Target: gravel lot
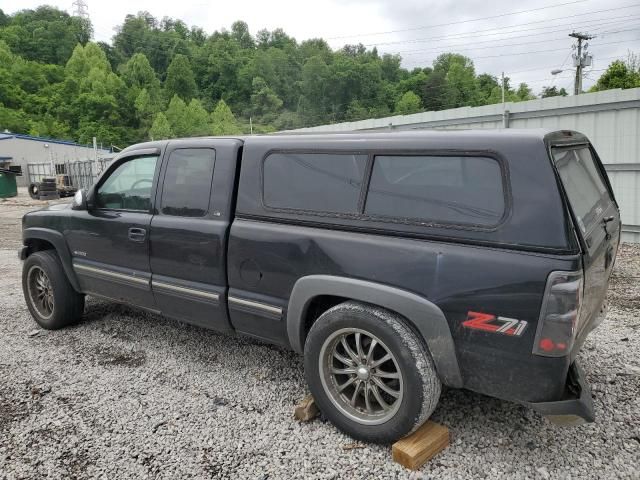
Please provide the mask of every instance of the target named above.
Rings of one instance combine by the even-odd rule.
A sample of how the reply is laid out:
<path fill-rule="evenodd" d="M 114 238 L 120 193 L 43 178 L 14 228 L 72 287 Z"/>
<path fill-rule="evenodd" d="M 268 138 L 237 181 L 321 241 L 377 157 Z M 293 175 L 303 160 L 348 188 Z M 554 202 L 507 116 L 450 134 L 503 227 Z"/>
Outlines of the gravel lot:
<path fill-rule="evenodd" d="M 211 332 L 94 299 L 88 299 L 84 323 L 62 331 L 40 331 L 25 307 L 20 284 L 20 266 L 15 249 L 20 243 L 20 216 L 32 207 L 0 202 L 0 428 L 0 478 L 229 478 L 240 479 L 339 478 L 343 479 L 374 478 L 640 478 L 640 247 L 623 245 L 610 289 L 610 310 L 607 320 L 591 336 L 579 357 L 592 385 L 597 417 L 596 423 L 572 429 L 557 428 L 526 408 L 466 391 L 445 390 L 433 419 L 451 428 L 452 445 L 418 472 L 412 474 L 391 461 L 390 448 L 357 444 L 320 419 L 304 424 L 292 420 L 293 407 L 306 394 L 301 358 L 280 348 Z"/>

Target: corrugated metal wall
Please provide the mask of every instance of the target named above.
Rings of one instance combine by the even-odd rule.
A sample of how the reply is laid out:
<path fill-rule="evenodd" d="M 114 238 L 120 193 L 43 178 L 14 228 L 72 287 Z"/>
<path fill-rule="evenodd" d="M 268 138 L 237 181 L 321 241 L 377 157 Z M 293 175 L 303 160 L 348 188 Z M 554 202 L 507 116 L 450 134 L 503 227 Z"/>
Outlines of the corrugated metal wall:
<path fill-rule="evenodd" d="M 68 142 L 29 136 L 25 135 L 0 134 L 0 156 L 12 157 L 11 165 L 21 165 L 24 176 L 17 177 L 18 186 L 28 186 L 27 169 L 27 163 L 59 163 L 88 160 L 94 158 L 95 154 L 93 148 Z M 108 153 L 108 150 L 99 149 L 98 152 L 101 156 Z"/>
<path fill-rule="evenodd" d="M 623 241 L 640 243 L 640 88 L 622 90 L 612 90 L 566 97 L 555 97 L 515 103 L 506 103 L 503 108 L 502 104 L 479 107 L 466 107 L 435 112 L 426 112 L 403 116 L 397 116 L 300 129 L 295 132 L 339 132 L 359 130 L 404 130 L 444 128 L 451 129 L 503 128 L 505 123 L 511 128 L 531 128 L 570 129 L 580 131 L 589 137 L 605 164 L 621 209 L 623 224 Z"/>

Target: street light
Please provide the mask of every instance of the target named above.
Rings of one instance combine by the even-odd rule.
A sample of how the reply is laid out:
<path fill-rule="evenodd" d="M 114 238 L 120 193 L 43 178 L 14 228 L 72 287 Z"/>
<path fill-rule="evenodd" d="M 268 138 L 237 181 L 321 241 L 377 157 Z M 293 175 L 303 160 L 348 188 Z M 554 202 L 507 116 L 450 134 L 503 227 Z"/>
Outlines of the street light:
<path fill-rule="evenodd" d="M 552 75 L 556 75 L 561 73 L 565 70 L 561 69 L 555 69 L 550 72 Z"/>

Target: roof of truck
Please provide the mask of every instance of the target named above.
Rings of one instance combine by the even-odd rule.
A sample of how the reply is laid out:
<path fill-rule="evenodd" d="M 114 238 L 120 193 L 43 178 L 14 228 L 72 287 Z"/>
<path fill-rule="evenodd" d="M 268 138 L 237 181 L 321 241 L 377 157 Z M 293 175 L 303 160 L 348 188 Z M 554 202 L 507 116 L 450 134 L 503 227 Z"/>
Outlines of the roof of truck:
<path fill-rule="evenodd" d="M 414 147 L 413 142 L 418 143 L 422 140 L 427 140 L 438 143 L 450 143 L 459 140 L 463 141 L 467 147 L 475 140 L 481 140 L 484 145 L 493 142 L 497 145 L 511 144 L 518 141 L 542 141 L 551 136 L 557 139 L 586 141 L 586 137 L 578 132 L 567 130 L 558 130 L 539 128 L 532 129 L 482 129 L 468 130 L 458 129 L 394 131 L 383 132 L 377 131 L 334 132 L 328 133 L 289 132 L 272 134 L 225 136 L 209 136 L 185 138 L 146 142 L 128 147 L 123 152 L 129 151 L 133 148 L 144 148 L 163 147 L 168 143 L 180 140 L 207 139 L 224 139 L 237 140 L 249 145 L 282 146 L 321 142 L 326 145 L 333 142 L 349 144 L 351 149 L 354 142 L 370 141 L 378 144 L 389 140 L 393 141 L 404 140 L 411 142 L 407 144 L 407 148 Z"/>

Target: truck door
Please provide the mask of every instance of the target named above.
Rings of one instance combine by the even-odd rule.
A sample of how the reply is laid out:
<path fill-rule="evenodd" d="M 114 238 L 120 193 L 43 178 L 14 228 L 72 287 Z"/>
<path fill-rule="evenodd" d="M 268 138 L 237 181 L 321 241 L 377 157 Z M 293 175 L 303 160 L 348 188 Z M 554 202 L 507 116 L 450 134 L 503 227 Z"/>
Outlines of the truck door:
<path fill-rule="evenodd" d="M 237 157 L 241 143 L 235 140 L 217 139 L 194 139 L 171 142 L 165 152 L 156 199 L 156 212 L 151 222 L 150 245 L 150 261 L 152 277 L 152 289 L 158 307 L 163 314 L 190 323 L 219 330 L 230 330 L 226 304 L 227 280 L 226 264 L 227 235 L 232 215 L 231 207 Z"/>
<path fill-rule="evenodd" d="M 594 323 L 605 300 L 608 282 L 619 243 L 621 226 L 619 211 L 602 165 L 588 144 L 552 147 L 552 152 L 554 161 L 572 210 L 576 228 L 583 244 L 583 257 L 584 279 L 583 301 L 577 326 L 578 345 L 591 328 L 595 327 Z"/>
<path fill-rule="evenodd" d="M 70 218 L 70 229 L 65 233 L 73 259 L 73 265 L 83 291 L 149 309 L 155 310 L 155 301 L 150 287 L 149 244 L 148 231 L 152 216 L 154 198 L 161 153 L 160 148 L 147 148 L 127 152 L 117 158 L 97 184 L 92 195 L 92 204 L 87 211 L 77 211 Z"/>

